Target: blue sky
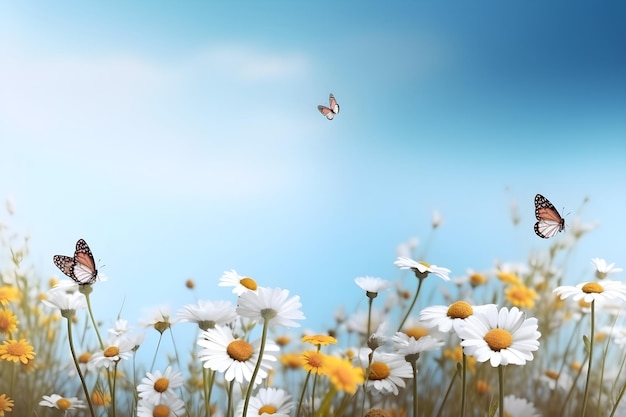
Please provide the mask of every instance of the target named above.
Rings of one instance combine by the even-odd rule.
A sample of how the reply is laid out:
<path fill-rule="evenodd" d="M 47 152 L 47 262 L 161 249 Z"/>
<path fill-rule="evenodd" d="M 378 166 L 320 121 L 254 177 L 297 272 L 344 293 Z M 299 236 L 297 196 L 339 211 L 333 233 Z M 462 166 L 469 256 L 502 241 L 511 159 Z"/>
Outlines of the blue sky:
<path fill-rule="evenodd" d="M 44 278 L 56 273 L 51 255 L 72 252 L 77 238 L 86 238 L 110 281 L 101 286 L 100 308 L 112 308 L 112 318 L 126 296 L 124 310 L 130 316 L 167 302 L 175 309 L 195 299 L 182 286 L 187 277 L 198 281 L 198 297 L 212 299 L 230 296 L 216 285 L 223 271 L 233 268 L 267 286 L 286 288 L 301 297 L 308 327 L 320 331 L 332 323 L 330 310 L 343 304 L 352 309 L 362 297 L 353 282 L 356 276 L 371 275 L 394 280 L 400 275 L 393 267 L 397 245 L 412 237 L 426 241 L 433 209 L 442 213 L 444 224 L 431 241 L 426 261 L 451 268 L 454 276 L 462 276 L 467 268 L 490 270 L 495 260 L 523 262 L 531 251 L 545 249 L 550 243 L 534 236 L 534 195 L 541 192 L 572 220 L 587 197 L 581 216 L 584 222 L 599 221 L 600 226 L 575 252 L 582 271 L 590 272 L 589 260 L 597 255 L 624 267 L 626 156 L 626 6 L 621 2 L 572 1 L 567 3 L 523 2 L 399 2 L 374 5 L 352 2 L 331 4 L 288 2 L 110 2 L 100 4 L 10 2 L 0 6 L 0 135 L 2 150 L 0 196 L 15 199 L 17 215 L 1 220 L 30 235 L 33 262 Z M 342 112 L 330 123 L 315 108 L 327 102 L 329 92 L 336 94 Z M 509 218 L 512 201 L 518 205 L 522 223 L 514 228 Z"/>

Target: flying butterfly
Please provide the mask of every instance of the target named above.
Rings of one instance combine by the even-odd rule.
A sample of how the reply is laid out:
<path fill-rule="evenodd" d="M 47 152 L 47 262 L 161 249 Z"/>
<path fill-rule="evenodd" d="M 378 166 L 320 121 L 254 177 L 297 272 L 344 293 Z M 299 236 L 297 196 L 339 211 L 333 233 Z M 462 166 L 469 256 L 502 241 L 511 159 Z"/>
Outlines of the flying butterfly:
<path fill-rule="evenodd" d="M 92 252 L 84 239 L 79 239 L 76 244 L 76 249 L 73 257 L 61 255 L 55 255 L 53 258 L 55 265 L 66 275 L 80 285 L 85 285 L 92 284 L 96 281 L 98 273 L 95 264 Z"/>
<path fill-rule="evenodd" d="M 535 214 L 537 221 L 534 226 L 535 233 L 540 237 L 545 239 L 553 237 L 560 232 L 564 230 L 565 222 L 559 213 L 550 201 L 540 194 L 537 194 L 534 199 L 535 207 Z"/>
<path fill-rule="evenodd" d="M 329 96 L 329 107 L 321 105 L 316 106 L 321 113 L 321 114 L 325 116 L 328 120 L 333 120 L 335 116 L 339 113 L 339 106 L 332 92 Z"/>

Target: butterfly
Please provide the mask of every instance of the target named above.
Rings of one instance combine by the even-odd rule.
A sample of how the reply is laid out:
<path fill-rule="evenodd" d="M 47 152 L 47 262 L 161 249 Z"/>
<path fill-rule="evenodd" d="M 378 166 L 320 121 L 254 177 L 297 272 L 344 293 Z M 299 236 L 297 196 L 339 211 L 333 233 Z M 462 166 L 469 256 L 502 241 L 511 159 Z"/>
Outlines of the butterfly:
<path fill-rule="evenodd" d="M 317 107 L 320 112 L 329 120 L 333 120 L 333 119 L 339 112 L 339 106 L 332 92 L 329 96 L 329 107 L 327 107 L 322 105 L 318 105 Z"/>
<path fill-rule="evenodd" d="M 558 233 L 564 230 L 565 222 L 561 216 L 550 201 L 540 194 L 537 194 L 534 199 L 535 207 L 535 214 L 537 221 L 534 226 L 535 233 L 540 237 L 546 239 L 554 236 Z"/>
<path fill-rule="evenodd" d="M 92 284 L 96 281 L 98 272 L 95 266 L 93 255 L 85 240 L 79 239 L 76 244 L 76 249 L 73 257 L 61 255 L 55 255 L 53 258 L 54 263 L 62 272 L 80 285 L 85 285 Z"/>

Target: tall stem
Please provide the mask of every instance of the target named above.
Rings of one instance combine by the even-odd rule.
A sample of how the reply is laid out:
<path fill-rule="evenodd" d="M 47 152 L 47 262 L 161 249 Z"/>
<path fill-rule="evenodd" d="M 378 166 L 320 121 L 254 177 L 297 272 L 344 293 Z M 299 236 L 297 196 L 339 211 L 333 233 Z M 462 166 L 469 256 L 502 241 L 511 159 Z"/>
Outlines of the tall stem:
<path fill-rule="evenodd" d="M 411 312 L 415 305 L 421 289 L 422 283 L 424 279 L 422 278 L 418 278 L 418 287 L 416 293 L 410 306 L 400 324 L 397 330 L 397 331 L 401 331 L 402 328 L 404 324 Z"/>
<path fill-rule="evenodd" d="M 591 305 L 591 326 L 589 342 L 589 355 L 587 372 L 583 399 L 583 403 L 581 413 L 581 417 L 584 417 L 587 405 L 588 393 L 588 389 L 589 389 L 593 357 L 594 334 L 595 312 L 595 300 L 592 300 Z"/>
<path fill-rule="evenodd" d="M 89 406 L 90 412 L 92 417 L 95 417 L 95 413 L 91 399 L 84 377 L 80 368 L 79 363 L 75 351 L 73 343 L 71 321 L 68 317 L 67 321 L 68 325 L 68 337 L 71 354 L 78 374 L 81 381 L 82 387 L 86 397 L 86 400 Z"/>

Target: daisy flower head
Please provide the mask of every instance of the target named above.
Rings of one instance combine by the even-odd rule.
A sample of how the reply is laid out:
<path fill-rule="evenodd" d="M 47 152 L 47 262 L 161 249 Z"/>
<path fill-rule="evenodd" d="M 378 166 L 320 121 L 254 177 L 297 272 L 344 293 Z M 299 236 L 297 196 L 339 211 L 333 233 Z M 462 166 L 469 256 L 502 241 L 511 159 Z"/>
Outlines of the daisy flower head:
<path fill-rule="evenodd" d="M 261 340 L 259 339 L 251 343 L 234 337 L 231 330 L 223 325 L 202 332 L 197 343 L 202 349 L 197 355 L 202 362 L 204 367 L 224 374 L 224 378 L 228 381 L 236 380 L 240 385 L 245 381 L 250 382 L 255 367 L 259 359 Z M 272 362 L 276 361 L 275 357 L 267 352 L 278 352 L 280 348 L 271 341 L 266 341 L 259 371 L 254 384 L 260 384 L 268 375 Z"/>
<path fill-rule="evenodd" d="M 367 296 L 371 298 L 375 298 L 379 292 L 383 291 L 391 287 L 391 282 L 384 280 L 380 278 L 367 276 L 355 278 L 355 283 L 362 289 L 366 292 Z"/>
<path fill-rule="evenodd" d="M 463 324 L 455 327 L 458 336 L 462 339 L 461 344 L 466 354 L 475 357 L 478 362 L 485 362 L 489 360 L 492 367 L 511 364 L 522 365 L 534 358 L 532 352 L 538 350 L 539 346 L 538 338 L 542 335 L 537 330 L 538 326 L 536 318 L 528 318 L 516 307 L 509 309 L 504 307 L 499 310 L 496 305 L 488 305 L 485 309 L 467 318 Z"/>
<path fill-rule="evenodd" d="M 607 264 L 606 260 L 601 258 L 593 258 L 591 261 L 595 269 L 595 274 L 598 279 L 602 279 L 606 278 L 609 274 L 621 272 L 623 269 L 614 267 L 615 263 Z"/>
<path fill-rule="evenodd" d="M 39 403 L 40 407 L 41 406 L 58 409 L 64 412 L 66 412 L 83 408 L 86 408 L 86 406 L 82 400 L 80 400 L 76 397 L 63 397 L 57 394 L 53 394 L 49 396 L 44 395 Z"/>
<path fill-rule="evenodd" d="M 185 403 L 179 398 L 175 397 L 173 398 L 169 398 L 161 403 L 155 404 L 144 400 L 140 400 L 137 407 L 137 417 L 153 417 L 157 416 L 162 417 L 180 417 L 185 415 Z"/>
<path fill-rule="evenodd" d="M 274 388 L 261 388 L 257 394 L 251 397 L 247 411 L 247 415 L 254 416 L 260 416 L 264 414 L 270 415 L 273 417 L 289 417 L 294 405 L 290 395 L 285 390 Z M 242 401 L 238 404 L 237 415 L 240 417 L 243 415 L 244 402 Z"/>
<path fill-rule="evenodd" d="M 239 275 L 233 268 L 232 270 L 224 272 L 220 279 L 218 286 L 224 286 L 228 287 L 232 286 L 233 288 L 232 292 L 240 296 L 244 293 L 250 291 L 256 291 L 258 286 L 255 280 L 249 277 Z"/>
<path fill-rule="evenodd" d="M 354 394 L 357 390 L 358 386 L 364 382 L 364 369 L 358 366 L 354 366 L 350 360 L 327 355 L 326 360 L 326 372 L 330 381 L 336 390 L 345 392 L 349 394 Z"/>
<path fill-rule="evenodd" d="M 366 311 L 360 311 L 351 315 L 345 323 L 345 327 L 348 332 L 354 332 L 369 338 L 368 319 L 372 328 L 377 327 L 388 318 L 381 309 L 372 308 L 370 314 Z"/>
<path fill-rule="evenodd" d="M 18 288 L 12 285 L 5 285 L 0 288 L 0 302 L 4 307 L 8 307 L 9 302 L 14 302 L 19 300 L 20 294 Z"/>
<path fill-rule="evenodd" d="M 626 286 L 620 282 L 617 281 L 603 280 L 604 281 L 581 283 L 575 286 L 559 286 L 552 291 L 555 293 L 563 300 L 570 297 L 575 301 L 583 300 L 586 303 L 590 303 L 593 301 L 597 300 L 601 302 L 619 299 L 626 302 Z"/>
<path fill-rule="evenodd" d="M 337 344 L 338 342 L 336 338 L 332 336 L 326 335 L 307 335 L 303 336 L 301 341 L 305 343 L 310 343 L 318 347 L 318 348 L 322 346 L 326 346 L 330 344 Z"/>
<path fill-rule="evenodd" d="M 153 373 L 148 372 L 137 387 L 138 395 L 141 399 L 153 404 L 168 403 L 177 398 L 177 394 L 173 390 L 182 386 L 184 381 L 182 375 L 179 371 L 173 371 L 171 366 L 168 366 L 164 372 L 157 371 Z"/>
<path fill-rule="evenodd" d="M 370 348 L 362 348 L 359 352 L 357 359 L 361 367 L 369 371 L 366 383 L 366 389 L 371 392 L 383 394 L 384 395 L 389 394 L 398 395 L 399 389 L 406 387 L 405 379 L 410 379 L 414 376 L 411 364 L 406 361 L 404 357 L 398 354 L 377 351 L 373 351 L 372 362 L 369 361 L 369 357 L 372 352 Z"/>
<path fill-rule="evenodd" d="M 121 319 L 117 319 L 114 326 L 115 327 L 107 329 L 109 333 L 115 336 L 120 336 L 129 332 L 131 329 L 129 325 L 127 320 Z"/>
<path fill-rule="evenodd" d="M 125 336 L 111 338 L 105 345 L 104 350 L 98 351 L 91 356 L 90 361 L 95 368 L 103 367 L 107 368 L 121 360 L 126 360 L 132 357 L 135 346 L 135 342 L 131 339 Z"/>
<path fill-rule="evenodd" d="M 166 305 L 155 308 L 149 314 L 147 319 L 141 321 L 141 325 L 144 327 L 152 327 L 156 330 L 161 334 L 168 329 L 174 324 L 176 323 L 176 319 L 171 318 L 171 308 Z"/>
<path fill-rule="evenodd" d="M 387 339 L 386 334 L 388 325 L 386 320 L 378 325 L 377 330 L 369 336 L 368 341 L 368 347 L 374 350 L 381 346 L 385 344 Z"/>
<path fill-rule="evenodd" d="M 4 417 L 6 411 L 7 412 L 11 412 L 12 408 L 14 405 L 14 400 L 13 400 L 5 394 L 1 394 L 0 397 L 0 417 Z"/>
<path fill-rule="evenodd" d="M 425 262 L 418 262 L 412 259 L 405 257 L 398 257 L 394 264 L 397 267 L 401 269 L 409 269 L 413 271 L 418 279 L 423 279 L 427 277 L 429 273 L 431 273 L 439 277 L 445 281 L 449 281 L 450 279 L 449 275 L 451 271 L 447 268 L 441 267 L 436 266 L 438 265 L 431 265 Z"/>
<path fill-rule="evenodd" d="M 41 302 L 50 307 L 58 309 L 63 317 L 70 318 L 74 316 L 76 311 L 87 309 L 87 304 L 85 295 L 77 291 L 69 292 L 63 287 L 55 287 L 48 291 L 45 298 Z"/>
<path fill-rule="evenodd" d="M 421 337 L 417 340 L 403 332 L 396 332 L 392 337 L 393 348 L 396 353 L 404 357 L 417 355 L 424 351 L 429 351 L 437 349 L 444 345 L 444 341 L 434 338 L 431 336 L 425 336 Z"/>
<path fill-rule="evenodd" d="M 448 333 L 454 328 L 456 330 L 454 326 L 458 325 L 469 317 L 478 312 L 485 310 L 489 305 L 473 306 L 464 301 L 457 301 L 448 306 L 431 306 L 423 309 L 419 315 L 419 320 L 427 327 L 435 328 L 442 333 Z"/>
<path fill-rule="evenodd" d="M 522 398 L 518 398 L 513 395 L 509 395 L 504 397 L 504 415 L 512 417 L 541 417 L 541 415 L 538 411 L 533 404 Z M 496 415 L 499 413 L 499 407 L 496 411 Z"/>
<path fill-rule="evenodd" d="M 16 340 L 13 339 L 9 340 L 4 340 L 0 348 L 0 360 L 4 360 L 17 363 L 20 362 L 25 365 L 27 364 L 33 359 L 36 354 L 33 347 L 24 339 Z"/>
<path fill-rule="evenodd" d="M 202 330 L 206 330 L 217 325 L 222 326 L 226 325 L 236 320 L 237 316 L 235 308 L 229 301 L 213 301 L 199 300 L 197 304 L 193 305 L 186 305 L 178 311 L 177 315 L 180 321 L 196 323 Z"/>
<path fill-rule="evenodd" d="M 278 288 L 273 288 L 259 287 L 256 292 L 247 292 L 239 296 L 238 305 L 236 311 L 240 316 L 249 318 L 261 323 L 267 322 L 273 326 L 298 327 L 301 325 L 293 320 L 302 320 L 306 318 L 299 309 L 301 305 L 299 296 L 294 296 L 289 299 L 289 291 Z"/>

